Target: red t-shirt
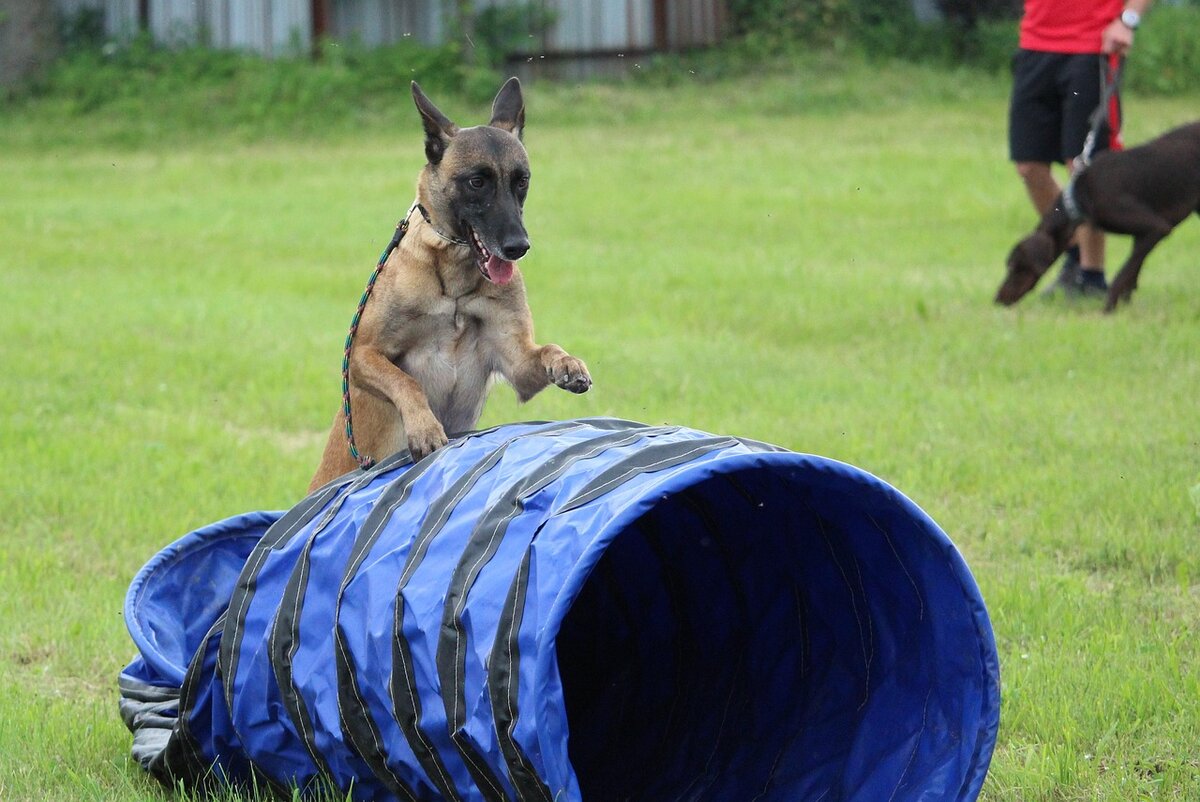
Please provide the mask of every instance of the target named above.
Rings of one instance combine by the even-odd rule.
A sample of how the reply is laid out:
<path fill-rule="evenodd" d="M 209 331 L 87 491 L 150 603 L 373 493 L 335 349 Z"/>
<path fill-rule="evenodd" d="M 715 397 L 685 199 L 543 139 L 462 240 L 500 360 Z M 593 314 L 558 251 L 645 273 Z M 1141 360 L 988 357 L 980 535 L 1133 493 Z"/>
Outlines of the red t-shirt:
<path fill-rule="evenodd" d="M 1019 45 L 1022 49 L 1058 53 L 1101 53 L 1101 35 L 1105 27 L 1120 15 L 1123 9 L 1123 0 L 1026 0 L 1020 27 Z"/>

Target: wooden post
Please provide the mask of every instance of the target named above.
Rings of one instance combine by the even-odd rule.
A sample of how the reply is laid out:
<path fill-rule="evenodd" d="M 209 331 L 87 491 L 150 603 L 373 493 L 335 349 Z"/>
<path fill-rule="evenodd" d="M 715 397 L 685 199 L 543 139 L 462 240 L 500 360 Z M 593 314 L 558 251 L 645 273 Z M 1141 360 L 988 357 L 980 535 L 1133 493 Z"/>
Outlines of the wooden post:
<path fill-rule="evenodd" d="M 654 0 L 653 7 L 654 33 L 654 46 L 656 51 L 663 52 L 668 50 L 670 46 L 668 4 L 668 0 Z"/>
<path fill-rule="evenodd" d="M 321 41 L 329 35 L 330 28 L 329 17 L 329 0 L 311 0 L 310 10 L 311 24 L 310 51 L 313 59 L 319 58 L 321 54 Z"/>

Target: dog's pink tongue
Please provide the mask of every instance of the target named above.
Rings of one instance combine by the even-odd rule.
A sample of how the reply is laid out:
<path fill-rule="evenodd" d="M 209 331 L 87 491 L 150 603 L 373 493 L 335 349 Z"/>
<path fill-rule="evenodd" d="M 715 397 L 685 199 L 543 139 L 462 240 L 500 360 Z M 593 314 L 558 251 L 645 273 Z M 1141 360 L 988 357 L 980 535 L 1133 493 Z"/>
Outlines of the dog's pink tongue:
<path fill-rule="evenodd" d="M 494 254 L 489 256 L 487 263 L 488 275 L 493 282 L 499 285 L 507 284 L 512 278 L 515 264 L 513 262 L 504 260 Z"/>

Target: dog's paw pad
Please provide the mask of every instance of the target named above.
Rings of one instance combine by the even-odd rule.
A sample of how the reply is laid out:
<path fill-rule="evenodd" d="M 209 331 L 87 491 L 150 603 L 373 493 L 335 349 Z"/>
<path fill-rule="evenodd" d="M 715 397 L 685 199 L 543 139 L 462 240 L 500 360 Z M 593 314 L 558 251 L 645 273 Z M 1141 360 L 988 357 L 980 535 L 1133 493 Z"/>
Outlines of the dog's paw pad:
<path fill-rule="evenodd" d="M 566 356 L 556 362 L 549 370 L 551 381 L 557 386 L 570 392 L 578 394 L 585 392 L 590 388 L 592 381 L 585 364 L 576 357 Z"/>
<path fill-rule="evenodd" d="M 578 394 L 586 392 L 590 387 L 592 383 L 590 377 L 585 375 L 569 377 L 567 381 L 560 386 L 569 391 Z"/>

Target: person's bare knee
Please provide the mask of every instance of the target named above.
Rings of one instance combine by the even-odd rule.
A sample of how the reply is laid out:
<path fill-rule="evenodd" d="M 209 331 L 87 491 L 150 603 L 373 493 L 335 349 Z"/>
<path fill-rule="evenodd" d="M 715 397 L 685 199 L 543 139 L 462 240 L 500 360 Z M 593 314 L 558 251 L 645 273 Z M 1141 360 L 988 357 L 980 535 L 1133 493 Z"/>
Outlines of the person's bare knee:
<path fill-rule="evenodd" d="M 1029 196 L 1035 208 L 1039 214 L 1044 214 L 1053 204 L 1060 190 L 1058 185 L 1052 174 L 1050 164 L 1043 162 L 1016 162 L 1015 167 L 1018 174 L 1024 183 Z"/>
<path fill-rule="evenodd" d="M 1051 178 L 1051 168 L 1050 164 L 1042 162 L 1016 162 L 1015 167 L 1018 174 L 1025 183 L 1038 182 Z"/>

